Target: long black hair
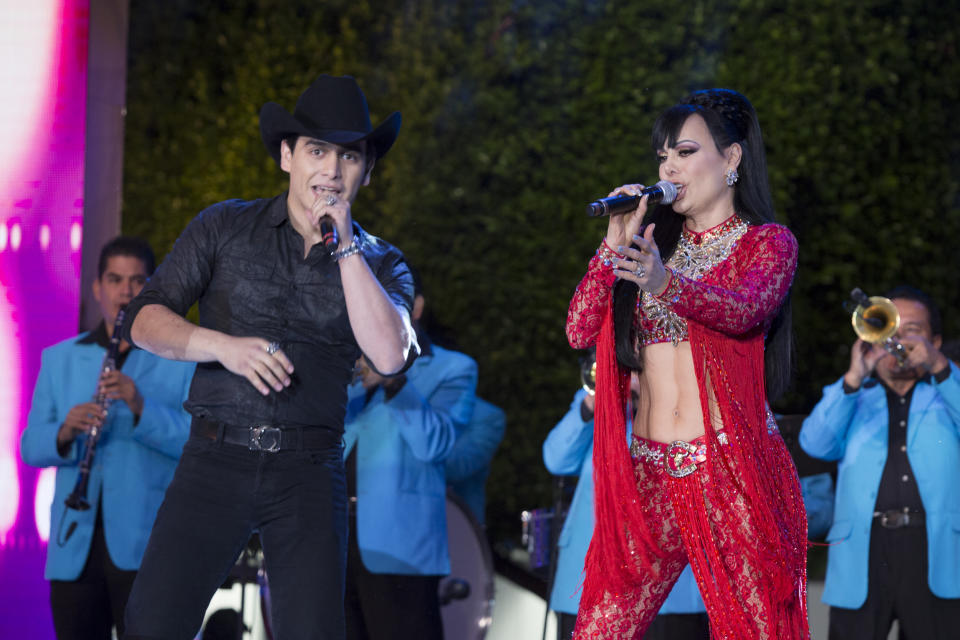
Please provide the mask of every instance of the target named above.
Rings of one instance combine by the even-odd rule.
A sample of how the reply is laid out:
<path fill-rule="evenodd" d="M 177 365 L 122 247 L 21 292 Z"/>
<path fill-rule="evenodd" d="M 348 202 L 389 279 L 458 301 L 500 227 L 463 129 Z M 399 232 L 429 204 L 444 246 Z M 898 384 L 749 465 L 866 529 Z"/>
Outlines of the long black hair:
<path fill-rule="evenodd" d="M 691 115 L 698 114 L 703 118 L 719 151 L 725 151 L 732 143 L 738 143 L 742 149 L 738 181 L 734 187 L 734 208 L 739 217 L 749 224 L 756 225 L 773 222 L 775 217 L 767 173 L 764 144 L 756 112 L 747 98 L 738 92 L 727 89 L 708 89 L 695 92 L 661 114 L 654 126 L 651 141 L 654 152 L 674 147 L 683 125 Z M 765 353 L 765 369 L 767 396 L 771 403 L 788 387 L 792 371 L 792 340 L 790 292 L 784 301 L 767 334 Z M 620 363 L 639 372 L 644 368 L 638 349 L 633 321 L 639 290 L 636 283 L 620 280 L 614 288 L 614 318 L 617 356 Z M 665 263 L 675 250 L 683 228 L 684 218 L 673 211 L 670 205 L 658 205 L 648 209 L 642 224 L 655 223 L 654 238 Z"/>

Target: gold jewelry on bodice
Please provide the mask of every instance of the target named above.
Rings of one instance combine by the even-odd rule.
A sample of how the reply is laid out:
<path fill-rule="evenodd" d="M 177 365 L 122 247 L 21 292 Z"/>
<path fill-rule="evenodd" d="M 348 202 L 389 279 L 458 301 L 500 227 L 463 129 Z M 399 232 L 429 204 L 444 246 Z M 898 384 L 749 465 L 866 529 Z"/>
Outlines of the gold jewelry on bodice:
<path fill-rule="evenodd" d="M 675 249 L 666 264 L 673 272 L 674 278 L 681 276 L 690 280 L 698 280 L 705 274 L 728 258 L 739 240 L 749 230 L 749 225 L 737 216 L 733 215 L 721 224 L 702 232 L 693 232 L 684 227 Z M 659 298 L 649 293 L 640 297 L 641 312 L 647 319 L 647 324 L 655 327 L 651 333 L 668 337 L 675 347 L 688 338 L 686 321 L 675 313 Z M 641 343 L 649 343 L 641 336 Z"/>

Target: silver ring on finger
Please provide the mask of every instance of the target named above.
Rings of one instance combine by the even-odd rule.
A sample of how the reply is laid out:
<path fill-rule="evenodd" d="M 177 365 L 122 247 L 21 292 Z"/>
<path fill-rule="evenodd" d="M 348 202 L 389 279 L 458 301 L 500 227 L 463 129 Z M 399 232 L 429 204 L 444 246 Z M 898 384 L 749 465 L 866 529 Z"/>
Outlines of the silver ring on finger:
<path fill-rule="evenodd" d="M 279 342 L 273 341 L 267 345 L 266 350 L 267 354 L 272 356 L 274 354 L 281 348 Z"/>
<path fill-rule="evenodd" d="M 337 201 L 336 197 L 332 195 L 327 195 L 326 199 L 325 201 L 326 205 L 330 206 L 334 205 Z"/>
<path fill-rule="evenodd" d="M 637 262 L 637 266 L 634 271 L 635 275 L 639 278 L 643 278 L 646 274 L 646 269 L 642 263 Z"/>

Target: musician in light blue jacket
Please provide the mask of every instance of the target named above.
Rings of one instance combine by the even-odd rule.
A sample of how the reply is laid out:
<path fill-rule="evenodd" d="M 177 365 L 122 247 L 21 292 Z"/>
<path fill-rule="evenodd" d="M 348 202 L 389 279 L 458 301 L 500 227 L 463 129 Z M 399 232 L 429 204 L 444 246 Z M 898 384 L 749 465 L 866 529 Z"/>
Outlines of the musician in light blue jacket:
<path fill-rule="evenodd" d="M 490 472 L 490 463 L 503 437 L 506 424 L 506 416 L 503 410 L 477 396 L 471 420 L 459 435 L 452 452 L 445 462 L 447 483 L 450 490 L 466 504 L 479 524 L 485 525 L 485 485 Z"/>
<path fill-rule="evenodd" d="M 918 290 L 901 286 L 887 294 L 900 314 L 900 326 L 895 338 L 905 346 L 906 360 L 902 367 L 883 348 L 858 341 L 852 346 L 850 366 L 844 376 L 824 389 L 823 396 L 802 427 L 798 443 L 812 457 L 839 461 L 834 521 L 826 539 L 830 543 L 823 601 L 830 605 L 830 640 L 886 638 L 894 618 L 900 621 L 901 637 L 933 639 L 956 638 L 960 627 L 960 372 L 940 351 L 940 315 L 930 298 Z"/>
<path fill-rule="evenodd" d="M 550 608 L 558 613 L 558 637 L 565 640 L 571 636 L 579 604 L 583 576 L 584 560 L 593 534 L 594 524 L 593 443 L 593 397 L 581 388 L 575 395 L 568 411 L 548 435 L 543 445 L 543 459 L 548 470 L 555 475 L 580 475 L 558 542 L 559 551 L 552 592 L 550 596 Z M 664 603 L 655 622 L 648 631 L 646 638 L 670 638 L 674 640 L 701 639 L 709 638 L 705 608 L 691 570 L 687 565 Z"/>
<path fill-rule="evenodd" d="M 450 572 L 447 530 L 445 462 L 473 414 L 476 399 L 477 365 L 470 356 L 434 345 L 418 326 L 424 303 L 419 275 L 414 269 L 415 296 L 413 316 L 422 353 L 405 374 L 384 378 L 360 361 L 357 381 L 349 388 L 344 440 L 350 514 L 345 605 L 348 637 L 364 640 L 395 638 L 441 639 L 443 631 L 438 594 L 439 579 Z"/>
<path fill-rule="evenodd" d="M 182 408 L 194 370 L 194 364 L 168 361 L 121 342 L 117 370 L 101 375 L 101 368 L 119 309 L 136 295 L 153 269 L 153 255 L 148 245 L 140 239 L 120 237 L 104 246 L 93 290 L 104 320 L 96 329 L 44 349 L 27 425 L 21 437 L 21 457 L 31 466 L 57 468 L 45 576 L 51 583 L 51 605 L 57 638 L 110 639 L 113 625 L 122 636 L 124 607 L 159 507 L 189 432 L 189 416 Z M 85 495 L 89 510 L 68 509 L 64 501 L 75 489 L 87 433 L 94 423 L 102 425 Z M 91 399 L 99 389 L 111 400 L 106 414 Z"/>

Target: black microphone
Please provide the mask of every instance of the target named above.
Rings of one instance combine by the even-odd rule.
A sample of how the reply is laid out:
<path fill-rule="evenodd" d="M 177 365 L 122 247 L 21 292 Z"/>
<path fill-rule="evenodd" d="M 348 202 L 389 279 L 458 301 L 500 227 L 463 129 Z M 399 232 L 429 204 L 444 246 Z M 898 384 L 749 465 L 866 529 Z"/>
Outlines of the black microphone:
<path fill-rule="evenodd" d="M 337 249 L 337 242 L 334 231 L 334 228 L 329 219 L 325 217 L 320 222 L 320 229 L 322 238 L 322 242 L 326 250 L 331 253 Z"/>
<path fill-rule="evenodd" d="M 598 217 L 623 213 L 635 209 L 642 196 L 649 196 L 648 204 L 660 203 L 665 205 L 673 202 L 677 196 L 677 187 L 670 181 L 660 181 L 653 185 L 642 189 L 639 195 L 622 195 L 604 198 L 591 203 L 587 207 L 587 215 L 591 217 Z"/>

